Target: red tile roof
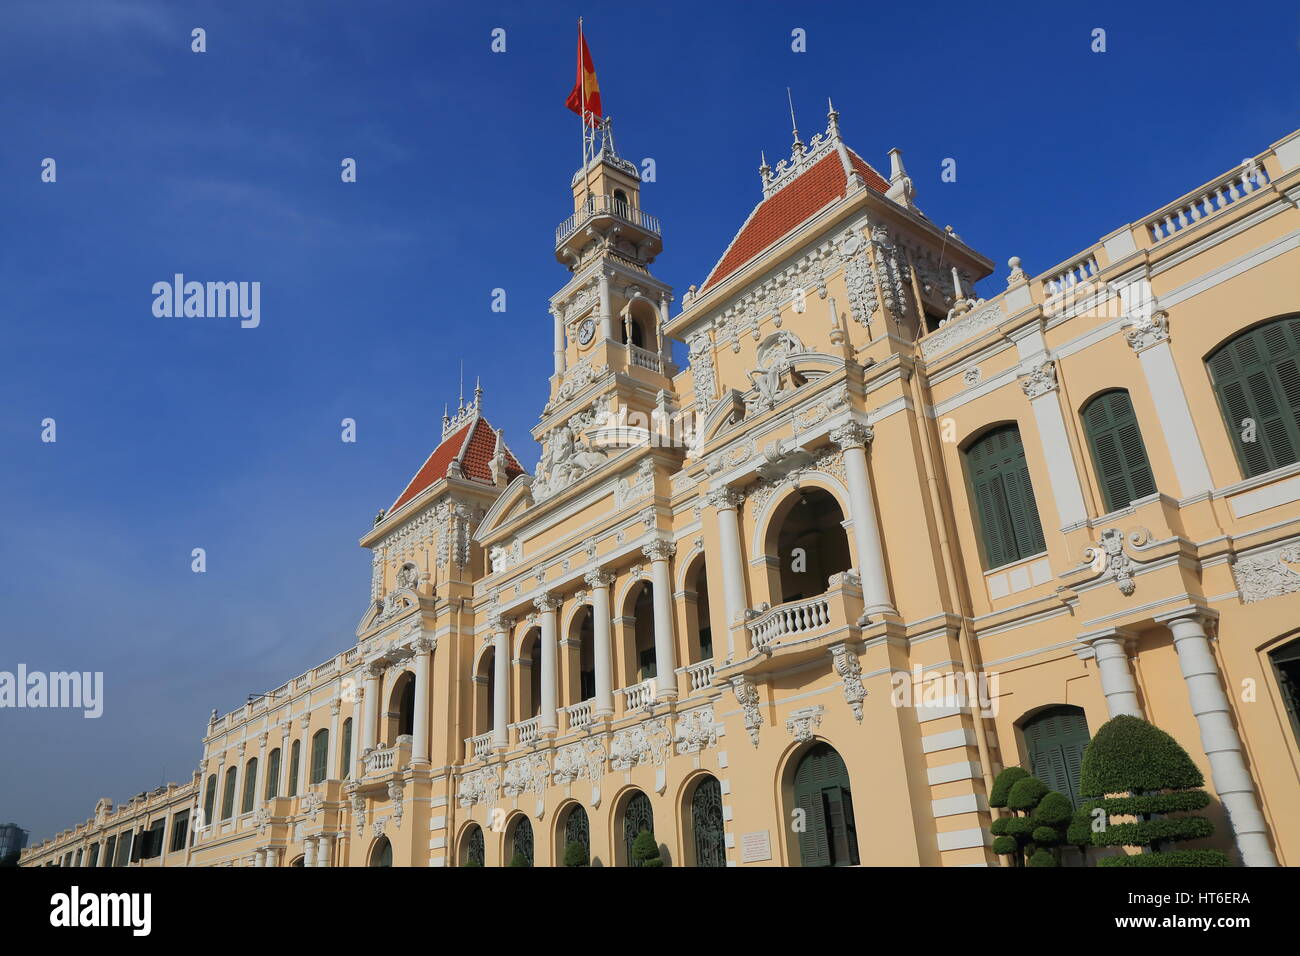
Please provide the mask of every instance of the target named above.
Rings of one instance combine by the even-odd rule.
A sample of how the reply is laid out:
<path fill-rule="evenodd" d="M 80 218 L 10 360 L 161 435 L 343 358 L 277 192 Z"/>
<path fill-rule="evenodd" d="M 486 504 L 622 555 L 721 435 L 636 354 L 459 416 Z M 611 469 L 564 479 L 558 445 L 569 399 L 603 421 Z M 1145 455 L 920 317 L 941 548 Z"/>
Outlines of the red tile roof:
<path fill-rule="evenodd" d="M 827 155 L 802 172 L 791 182 L 757 205 L 702 287 L 703 291 L 727 278 L 828 205 L 845 196 L 848 179 L 837 150 L 832 149 Z M 883 194 L 890 188 L 888 182 L 850 149 L 850 160 L 869 188 Z"/>
<path fill-rule="evenodd" d="M 492 484 L 490 464 L 496 445 L 496 432 L 485 419 L 476 415 L 470 422 L 446 438 L 436 447 L 387 512 L 391 514 L 439 480 L 445 478 L 452 461 L 459 461 L 464 478 Z M 507 482 L 525 472 L 509 449 L 505 448 Z"/>

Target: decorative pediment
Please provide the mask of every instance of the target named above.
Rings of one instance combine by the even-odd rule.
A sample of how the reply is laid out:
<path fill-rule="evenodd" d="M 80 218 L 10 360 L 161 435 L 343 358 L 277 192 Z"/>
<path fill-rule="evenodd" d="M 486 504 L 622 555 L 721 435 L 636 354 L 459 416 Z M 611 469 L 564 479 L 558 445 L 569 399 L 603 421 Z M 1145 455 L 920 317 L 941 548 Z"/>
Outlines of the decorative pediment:
<path fill-rule="evenodd" d="M 532 476 L 524 474 L 515 478 L 487 511 L 474 537 L 477 542 L 484 544 L 491 540 L 495 532 L 533 505 L 531 489 L 533 482 Z"/>

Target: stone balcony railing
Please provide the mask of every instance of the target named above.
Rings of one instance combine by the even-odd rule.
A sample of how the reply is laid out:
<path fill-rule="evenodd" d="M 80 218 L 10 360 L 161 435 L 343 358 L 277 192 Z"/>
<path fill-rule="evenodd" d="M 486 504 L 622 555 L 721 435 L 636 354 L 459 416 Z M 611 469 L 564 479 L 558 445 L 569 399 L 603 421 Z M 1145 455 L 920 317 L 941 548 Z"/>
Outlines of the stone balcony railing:
<path fill-rule="evenodd" d="M 762 652 L 770 651 L 779 645 L 789 645 L 844 629 L 857 623 L 862 611 L 862 599 L 860 579 L 855 571 L 850 570 L 830 576 L 827 591 L 822 594 L 748 612 L 747 625 L 753 650 Z"/>
<path fill-rule="evenodd" d="M 492 750 L 493 731 L 488 732 L 465 739 L 466 751 L 466 759 L 475 759 L 489 754 Z"/>
<path fill-rule="evenodd" d="M 715 671 L 715 665 L 712 659 L 680 667 L 677 673 L 684 676 L 686 685 L 684 689 L 688 693 L 694 693 L 702 691 L 711 686 Z"/>
<path fill-rule="evenodd" d="M 520 721 L 510 725 L 516 743 L 523 745 L 534 743 L 539 737 L 540 719 L 535 716 L 526 720 Z"/>
<path fill-rule="evenodd" d="M 594 712 L 594 697 L 563 708 L 566 716 L 568 730 L 577 730 L 587 727 L 592 723 Z"/>
<path fill-rule="evenodd" d="M 655 679 L 651 678 L 630 687 L 621 688 L 620 692 L 624 698 L 624 713 L 631 713 L 643 709 L 654 701 L 656 684 Z"/>

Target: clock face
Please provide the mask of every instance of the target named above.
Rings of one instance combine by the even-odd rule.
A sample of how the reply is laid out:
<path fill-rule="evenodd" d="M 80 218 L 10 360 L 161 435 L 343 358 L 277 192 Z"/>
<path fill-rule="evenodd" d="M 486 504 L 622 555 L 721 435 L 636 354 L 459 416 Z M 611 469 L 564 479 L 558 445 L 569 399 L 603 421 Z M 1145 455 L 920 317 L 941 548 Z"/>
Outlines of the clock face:
<path fill-rule="evenodd" d="M 580 325 L 578 331 L 578 339 L 580 344 L 584 346 L 590 343 L 594 335 L 595 327 L 595 321 L 591 318 L 587 318 Z"/>

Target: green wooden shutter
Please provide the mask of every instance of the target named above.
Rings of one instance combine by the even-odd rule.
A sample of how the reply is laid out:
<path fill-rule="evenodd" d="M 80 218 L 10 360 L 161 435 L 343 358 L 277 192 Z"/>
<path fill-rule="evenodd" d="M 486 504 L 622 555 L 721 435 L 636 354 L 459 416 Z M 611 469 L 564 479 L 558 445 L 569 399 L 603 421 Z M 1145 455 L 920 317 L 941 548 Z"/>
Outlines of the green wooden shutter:
<path fill-rule="evenodd" d="M 222 820 L 227 819 L 232 815 L 234 807 L 236 780 L 236 770 L 232 767 L 227 770 L 222 800 Z"/>
<path fill-rule="evenodd" d="M 826 867 L 831 865 L 829 843 L 820 792 L 810 790 L 796 794 L 796 806 L 804 812 L 803 831 L 798 834 L 801 860 L 801 865 L 805 867 Z"/>
<path fill-rule="evenodd" d="M 1107 392 L 1094 398 L 1085 408 L 1082 415 L 1106 509 L 1112 511 L 1125 507 L 1133 501 L 1154 493 L 1156 489 L 1153 475 L 1130 398 L 1127 392 L 1121 389 Z"/>
<path fill-rule="evenodd" d="M 204 825 L 211 825 L 214 821 L 217 779 L 215 774 L 209 776 L 205 797 L 204 806 Z"/>
<path fill-rule="evenodd" d="M 1244 477 L 1251 477 L 1300 460 L 1300 318 L 1292 317 L 1275 321 L 1243 334 L 1221 347 L 1206 362 Z M 1255 422 L 1255 441 L 1243 441 L 1246 420 Z"/>
<path fill-rule="evenodd" d="M 808 867 L 856 865 L 859 861 L 855 822 L 847 771 L 840 755 L 827 744 L 817 744 L 809 750 L 801 760 L 795 774 L 794 792 L 795 804 L 804 813 L 804 831 L 798 834 L 801 860 L 801 865 Z"/>
<path fill-rule="evenodd" d="M 269 800 L 279 795 L 278 790 L 282 756 L 280 748 L 274 748 L 268 758 L 266 785 L 264 791 L 265 799 Z"/>
<path fill-rule="evenodd" d="M 329 738 L 327 729 L 316 732 L 312 739 L 312 747 L 310 771 L 310 780 L 312 784 L 323 782 L 326 776 Z"/>
<path fill-rule="evenodd" d="M 347 718 L 344 722 L 342 729 L 342 750 L 340 779 L 350 779 L 351 775 L 352 753 L 352 718 Z"/>
<path fill-rule="evenodd" d="M 255 756 L 247 762 L 245 769 L 244 791 L 241 806 L 241 813 L 247 813 L 253 810 L 256 797 L 256 775 L 258 762 Z"/>
<path fill-rule="evenodd" d="M 1021 727 L 1028 752 L 1030 772 L 1044 782 L 1049 788 L 1065 795 L 1077 806 L 1080 800 L 1079 785 L 1083 752 L 1090 739 L 1085 715 L 1080 708 L 1063 705 L 1044 710 Z"/>
<path fill-rule="evenodd" d="M 986 568 L 996 568 L 1043 551 L 1045 543 L 1020 434 L 1016 425 L 1007 425 L 991 430 L 967 448 L 964 454 L 971 496 L 975 503 Z"/>
<path fill-rule="evenodd" d="M 301 759 L 301 740 L 294 740 L 291 749 L 291 757 L 286 789 L 286 796 L 294 796 L 297 792 Z"/>

